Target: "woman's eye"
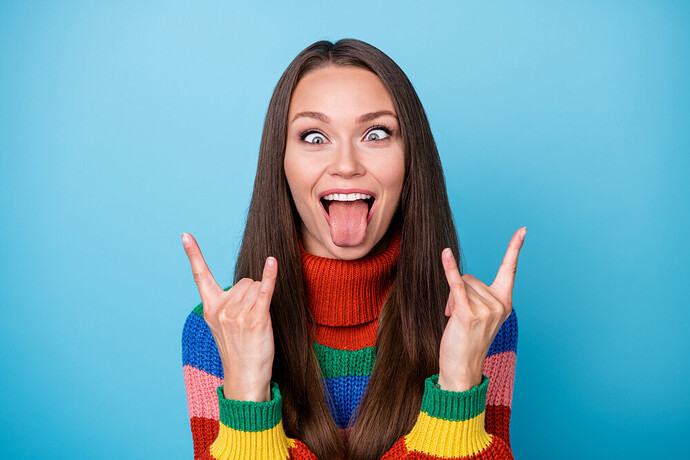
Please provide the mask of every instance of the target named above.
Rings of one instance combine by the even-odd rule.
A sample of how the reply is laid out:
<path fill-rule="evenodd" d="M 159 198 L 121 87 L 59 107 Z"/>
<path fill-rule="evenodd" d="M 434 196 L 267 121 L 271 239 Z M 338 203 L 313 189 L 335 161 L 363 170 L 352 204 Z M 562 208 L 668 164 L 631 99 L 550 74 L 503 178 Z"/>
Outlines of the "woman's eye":
<path fill-rule="evenodd" d="M 313 131 L 309 131 L 301 135 L 301 140 L 302 140 L 309 143 L 316 144 L 320 144 L 325 142 L 325 139 L 321 133 Z"/>
<path fill-rule="evenodd" d="M 369 141 L 376 141 L 381 140 L 387 138 L 391 134 L 389 130 L 385 128 L 381 127 L 376 127 L 378 128 L 373 129 L 367 134 L 366 139 Z"/>

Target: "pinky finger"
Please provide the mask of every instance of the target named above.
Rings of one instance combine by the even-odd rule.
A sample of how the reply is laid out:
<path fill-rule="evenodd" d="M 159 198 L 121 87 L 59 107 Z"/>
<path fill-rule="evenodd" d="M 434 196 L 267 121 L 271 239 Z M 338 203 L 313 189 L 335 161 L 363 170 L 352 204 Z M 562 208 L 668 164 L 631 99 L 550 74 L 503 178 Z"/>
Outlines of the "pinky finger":
<path fill-rule="evenodd" d="M 256 307 L 265 310 L 269 309 L 276 282 L 278 268 L 276 259 L 273 257 L 268 257 L 265 263 L 256 304 Z"/>

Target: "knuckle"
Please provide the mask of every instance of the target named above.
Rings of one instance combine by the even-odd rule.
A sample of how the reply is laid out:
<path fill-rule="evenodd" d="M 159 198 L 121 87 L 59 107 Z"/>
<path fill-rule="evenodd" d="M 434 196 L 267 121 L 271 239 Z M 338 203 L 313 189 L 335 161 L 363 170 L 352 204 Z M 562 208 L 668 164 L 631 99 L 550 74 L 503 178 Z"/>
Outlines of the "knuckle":
<path fill-rule="evenodd" d="M 451 283 L 451 287 L 454 289 L 460 289 L 464 288 L 465 284 L 463 280 L 462 282 L 462 279 L 457 279 L 459 280 L 456 280 Z"/>
<path fill-rule="evenodd" d="M 224 324 L 227 324 L 230 320 L 231 319 L 229 314 L 228 313 L 227 309 L 220 309 L 217 313 L 217 317 L 218 321 Z"/>
<path fill-rule="evenodd" d="M 490 309 L 486 308 L 479 308 L 476 314 L 477 321 L 481 323 L 485 323 L 487 322 L 491 319 L 492 313 Z"/>
<path fill-rule="evenodd" d="M 245 329 L 248 323 L 248 319 L 246 315 L 244 314 L 240 314 L 235 317 L 233 321 L 234 325 L 240 329 Z"/>
<path fill-rule="evenodd" d="M 231 330 L 243 329 L 245 322 L 244 315 L 240 314 L 234 315 L 228 314 L 230 313 L 225 313 L 223 318 L 224 318 L 221 322 L 224 326 Z"/>
<path fill-rule="evenodd" d="M 492 312 L 503 312 L 505 309 L 505 305 L 499 301 L 495 300 L 489 304 L 489 307 Z"/>
<path fill-rule="evenodd" d="M 481 324 L 483 322 L 482 321 L 479 315 L 475 313 L 469 315 L 468 314 L 467 321 L 471 327 L 475 327 Z"/>

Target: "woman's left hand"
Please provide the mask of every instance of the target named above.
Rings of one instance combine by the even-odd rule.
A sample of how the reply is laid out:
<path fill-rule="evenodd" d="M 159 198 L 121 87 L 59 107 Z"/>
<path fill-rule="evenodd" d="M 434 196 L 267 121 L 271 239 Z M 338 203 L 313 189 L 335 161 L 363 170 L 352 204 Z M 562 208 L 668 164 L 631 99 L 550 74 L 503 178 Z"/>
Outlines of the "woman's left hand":
<path fill-rule="evenodd" d="M 481 383 L 483 364 L 492 342 L 500 328 L 512 311 L 512 294 L 517 266 L 518 257 L 527 230 L 524 226 L 514 234 L 492 285 L 488 286 L 470 274 L 460 275 L 457 265 L 450 248 L 443 249 L 442 258 L 443 264 L 450 291 L 445 312 L 449 319 L 440 343 L 439 374 L 438 384 L 442 390 L 466 391 Z"/>

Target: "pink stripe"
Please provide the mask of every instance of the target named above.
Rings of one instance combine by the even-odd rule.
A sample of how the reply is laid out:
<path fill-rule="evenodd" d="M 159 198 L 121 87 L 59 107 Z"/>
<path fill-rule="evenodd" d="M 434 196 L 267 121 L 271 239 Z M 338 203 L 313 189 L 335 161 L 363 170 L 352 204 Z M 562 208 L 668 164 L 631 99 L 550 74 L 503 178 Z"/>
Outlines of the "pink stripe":
<path fill-rule="evenodd" d="M 211 375 L 190 365 L 183 365 L 183 371 L 185 384 L 190 418 L 195 417 L 202 417 L 215 420 L 219 420 L 219 405 L 216 388 L 222 384 L 223 380 L 218 377 Z"/>
<path fill-rule="evenodd" d="M 512 403 L 513 388 L 515 376 L 516 354 L 514 351 L 507 351 L 492 355 L 485 359 L 483 367 L 483 372 L 489 379 L 489 384 L 486 405 L 501 405 L 511 407 Z"/>

